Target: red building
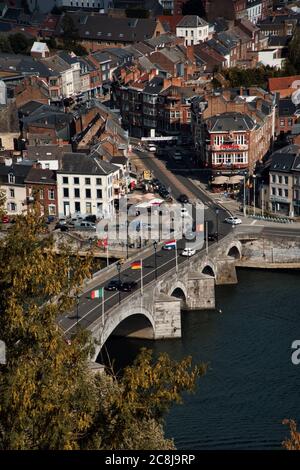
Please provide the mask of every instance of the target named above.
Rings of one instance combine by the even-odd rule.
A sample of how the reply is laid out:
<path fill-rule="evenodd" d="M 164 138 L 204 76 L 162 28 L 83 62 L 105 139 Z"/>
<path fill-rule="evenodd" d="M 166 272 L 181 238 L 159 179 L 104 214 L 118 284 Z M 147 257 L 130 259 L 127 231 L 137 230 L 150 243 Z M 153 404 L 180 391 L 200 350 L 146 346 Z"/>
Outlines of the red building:
<path fill-rule="evenodd" d="M 28 211 L 35 203 L 39 210 L 40 215 L 51 216 L 57 216 L 58 212 L 57 195 L 56 173 L 52 170 L 33 167 L 29 172 L 25 181 Z"/>

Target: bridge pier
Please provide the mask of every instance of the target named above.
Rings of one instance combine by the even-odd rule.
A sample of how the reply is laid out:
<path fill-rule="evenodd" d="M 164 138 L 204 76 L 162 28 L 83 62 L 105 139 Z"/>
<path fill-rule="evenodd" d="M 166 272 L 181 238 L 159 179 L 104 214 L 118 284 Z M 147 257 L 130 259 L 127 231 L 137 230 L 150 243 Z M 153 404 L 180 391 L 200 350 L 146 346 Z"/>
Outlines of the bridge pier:
<path fill-rule="evenodd" d="M 201 273 L 190 273 L 188 277 L 187 284 L 187 290 L 186 309 L 215 309 L 215 281 L 214 277 Z"/>
<path fill-rule="evenodd" d="M 234 260 L 224 259 L 226 258 L 217 260 L 216 265 L 217 269 L 216 270 L 216 276 L 215 280 L 217 285 L 235 284 L 238 282 L 237 279 L 235 264 L 236 264 L 236 260 Z"/>
<path fill-rule="evenodd" d="M 164 294 L 160 294 L 154 301 L 154 315 L 153 315 L 155 323 L 154 334 L 154 339 L 172 338 L 176 338 L 181 337 L 181 299 L 169 296 Z"/>

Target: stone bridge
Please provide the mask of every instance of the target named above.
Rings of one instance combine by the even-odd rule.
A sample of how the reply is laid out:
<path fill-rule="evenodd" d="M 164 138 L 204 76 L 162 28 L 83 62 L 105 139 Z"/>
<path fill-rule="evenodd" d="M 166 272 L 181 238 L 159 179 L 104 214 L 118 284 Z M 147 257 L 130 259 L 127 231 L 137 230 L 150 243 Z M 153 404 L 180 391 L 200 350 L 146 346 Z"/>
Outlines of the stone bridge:
<path fill-rule="evenodd" d="M 96 359 L 103 345 L 112 333 L 122 336 L 157 339 L 181 337 L 181 309 L 187 310 L 192 309 L 215 309 L 215 285 L 232 284 L 237 283 L 236 264 L 242 257 L 242 243 L 232 233 L 225 237 L 217 244 L 210 246 L 208 252 L 204 249 L 178 265 L 178 271 L 174 267 L 162 275 L 156 280 L 146 285 L 143 297 L 139 289 L 123 300 L 120 304 L 105 312 L 104 320 L 101 316 L 88 327 L 93 336 L 98 341 L 94 357 Z"/>

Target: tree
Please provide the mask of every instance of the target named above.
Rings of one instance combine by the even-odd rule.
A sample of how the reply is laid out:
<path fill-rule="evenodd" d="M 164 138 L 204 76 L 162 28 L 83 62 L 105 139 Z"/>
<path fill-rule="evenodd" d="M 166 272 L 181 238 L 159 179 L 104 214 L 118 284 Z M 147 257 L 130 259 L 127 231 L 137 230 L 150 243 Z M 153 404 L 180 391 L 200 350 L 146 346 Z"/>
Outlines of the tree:
<path fill-rule="evenodd" d="M 67 40 L 75 40 L 77 36 L 78 30 L 76 27 L 72 17 L 70 15 L 66 14 L 63 17 L 62 21 L 63 37 Z"/>
<path fill-rule="evenodd" d="M 300 450 L 300 434 L 297 430 L 297 426 L 295 421 L 293 420 L 284 420 L 283 423 L 284 424 L 288 425 L 290 430 L 290 437 L 284 441 L 283 442 L 282 444 L 285 449 L 290 450 Z"/>
<path fill-rule="evenodd" d="M 0 418 L 1 426 L 0 449 L 78 449 L 78 437 L 90 424 L 89 418 L 94 398 L 90 392 L 92 379 L 87 371 L 86 362 L 92 347 L 84 331 L 75 336 L 71 344 L 67 343 L 57 323 L 58 316 L 69 310 L 80 284 L 89 273 L 89 263 L 78 258 L 72 260 L 72 273 L 68 277 L 70 258 L 67 253 L 58 258 L 52 250 L 53 242 L 45 233 L 44 222 L 33 213 L 19 218 L 4 240 L 0 241 L 0 324 L 1 338 L 6 344 L 7 364 L 1 367 L 0 382 Z"/>
<path fill-rule="evenodd" d="M 197 378 L 206 370 L 204 366 L 191 366 L 191 357 L 177 363 L 164 354 L 154 361 L 151 352 L 144 350 L 133 366 L 126 369 L 121 379 L 104 375 L 93 375 L 88 371 L 87 362 L 93 351 L 93 343 L 88 332 L 79 328 L 69 342 L 59 327 L 59 317 L 70 310 L 83 282 L 90 274 L 91 258 L 82 260 L 62 247 L 59 258 L 53 251 L 53 240 L 46 231 L 44 220 L 34 212 L 19 217 L 5 238 L 0 240 L 0 324 L 1 338 L 6 344 L 6 365 L 0 365 L 0 449 L 173 449 L 173 442 L 164 438 L 163 417 L 174 402 L 181 402 L 182 392 L 194 390 Z"/>
<path fill-rule="evenodd" d="M 161 354 L 155 362 L 150 350 L 142 349 L 132 366 L 126 368 L 122 377 L 119 381 L 114 377 L 108 378 L 104 375 L 98 375 L 96 383 L 97 388 L 102 395 L 102 399 L 99 403 L 91 428 L 83 442 L 84 448 L 121 449 L 143 450 L 156 449 L 170 449 L 174 448 L 173 440 L 165 439 L 163 428 L 163 419 L 173 403 L 182 403 L 182 392 L 187 391 L 192 392 L 195 387 L 197 378 L 206 372 L 206 365 L 192 366 L 191 356 L 179 362 L 171 360 L 167 354 Z"/>
<path fill-rule="evenodd" d="M 17 33 L 9 35 L 9 40 L 12 51 L 16 54 L 26 54 L 31 47 L 33 43 L 33 40 L 27 38 L 24 34 L 20 33 Z"/>
<path fill-rule="evenodd" d="M 13 52 L 8 36 L 1 34 L 0 37 L 0 51 L 5 53 L 9 53 Z"/>
<path fill-rule="evenodd" d="M 296 73 L 300 73 L 300 32 L 298 28 L 294 31 L 294 33 L 292 39 L 289 44 L 288 49 L 288 59 L 289 63 L 293 66 L 296 71 Z"/>

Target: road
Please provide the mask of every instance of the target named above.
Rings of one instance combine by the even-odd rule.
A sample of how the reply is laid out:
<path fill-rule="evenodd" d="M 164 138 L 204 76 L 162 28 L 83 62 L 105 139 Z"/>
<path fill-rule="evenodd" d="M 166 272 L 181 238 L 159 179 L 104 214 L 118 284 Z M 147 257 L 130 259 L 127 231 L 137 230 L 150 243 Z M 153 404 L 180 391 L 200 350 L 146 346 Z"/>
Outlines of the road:
<path fill-rule="evenodd" d="M 213 228 L 216 232 L 217 218 L 215 211 L 216 205 L 210 200 L 208 196 L 190 181 L 189 177 L 193 173 L 182 175 L 175 175 L 166 168 L 165 164 L 150 153 L 140 152 L 140 158 L 144 160 L 145 166 L 152 171 L 157 178 L 168 188 L 170 187 L 173 197 L 177 198 L 182 193 L 186 193 L 191 199 L 200 200 L 206 205 L 205 216 L 205 221 L 212 220 Z M 76 309 L 60 318 L 59 322 L 65 333 L 69 335 L 76 330 L 77 325 L 86 328 L 100 316 L 102 311 L 102 301 L 98 299 L 91 300 L 91 289 L 80 296 L 78 307 L 78 318 Z M 175 267 L 176 263 L 175 250 L 167 251 L 160 249 L 156 253 L 157 277 Z M 148 283 L 155 279 L 155 257 L 153 248 L 153 253 L 143 261 L 143 283 L 146 289 Z M 132 294 L 128 293 L 111 292 L 105 291 L 104 304 L 104 308 L 105 312 L 118 305 L 119 301 Z M 218 223 L 219 238 L 223 237 L 232 230 L 231 226 L 222 222 L 228 216 L 228 212 L 219 206 Z M 121 272 L 121 280 L 136 280 L 140 289 L 140 271 L 128 269 Z M 177 245 L 178 249 L 178 255 L 177 260 L 179 264 L 187 259 L 180 254 L 185 244 L 185 240 L 179 240 Z M 105 283 L 100 284 L 93 288 L 92 290 L 105 286 L 109 280 L 118 278 L 117 268 L 114 275 L 107 279 Z"/>

